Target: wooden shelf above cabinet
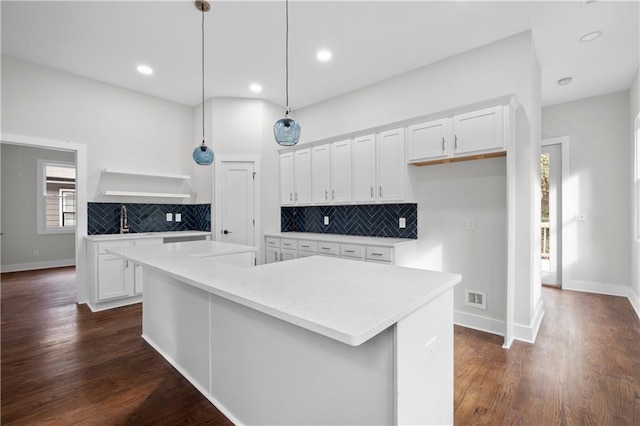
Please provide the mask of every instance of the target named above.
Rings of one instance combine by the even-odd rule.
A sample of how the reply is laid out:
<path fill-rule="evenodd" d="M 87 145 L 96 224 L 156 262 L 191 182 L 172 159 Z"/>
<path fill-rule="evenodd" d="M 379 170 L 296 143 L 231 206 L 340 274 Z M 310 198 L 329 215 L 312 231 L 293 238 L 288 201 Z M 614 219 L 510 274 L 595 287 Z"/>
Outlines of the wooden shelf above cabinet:
<path fill-rule="evenodd" d="M 190 198 L 190 194 L 180 193 L 167 193 L 145 192 L 123 191 L 109 190 L 103 191 L 103 195 L 108 196 L 121 196 L 142 197 L 165 198 Z"/>
<path fill-rule="evenodd" d="M 118 169 L 106 168 L 102 170 L 102 174 L 113 174 L 135 176 L 143 177 L 160 178 L 186 180 L 190 179 L 190 175 L 174 174 L 170 173 L 150 172 L 143 172 L 124 170 Z"/>
<path fill-rule="evenodd" d="M 476 160 L 493 158 L 504 157 L 507 155 L 507 151 L 500 151 L 498 152 L 486 153 L 482 154 L 459 157 L 444 158 L 433 160 L 417 161 L 411 162 L 408 164 L 415 166 L 426 166 L 458 162 Z"/>

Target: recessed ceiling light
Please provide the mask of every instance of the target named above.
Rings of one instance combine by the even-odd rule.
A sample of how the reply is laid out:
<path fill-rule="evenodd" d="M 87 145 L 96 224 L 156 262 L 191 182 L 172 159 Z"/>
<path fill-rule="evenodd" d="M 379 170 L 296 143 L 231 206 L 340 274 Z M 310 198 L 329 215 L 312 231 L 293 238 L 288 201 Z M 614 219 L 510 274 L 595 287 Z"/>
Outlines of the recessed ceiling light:
<path fill-rule="evenodd" d="M 595 40 L 603 35 L 602 31 L 595 31 L 586 34 L 581 37 L 580 37 L 579 41 L 584 42 L 589 42 Z"/>
<path fill-rule="evenodd" d="M 249 87 L 250 91 L 254 92 L 255 93 L 260 93 L 263 89 L 263 88 L 260 84 L 256 83 L 252 83 Z"/>
<path fill-rule="evenodd" d="M 332 57 L 332 52 L 326 49 L 322 49 L 318 51 L 316 56 L 318 60 L 322 62 L 326 62 L 330 60 Z"/>
<path fill-rule="evenodd" d="M 137 71 L 142 74 L 145 75 L 149 75 L 153 74 L 153 69 L 150 67 L 146 65 L 140 65 L 137 67 Z"/>
<path fill-rule="evenodd" d="M 557 84 L 561 86 L 567 85 L 571 83 L 572 81 L 572 77 L 564 77 L 566 78 L 562 78 L 557 81 Z"/>

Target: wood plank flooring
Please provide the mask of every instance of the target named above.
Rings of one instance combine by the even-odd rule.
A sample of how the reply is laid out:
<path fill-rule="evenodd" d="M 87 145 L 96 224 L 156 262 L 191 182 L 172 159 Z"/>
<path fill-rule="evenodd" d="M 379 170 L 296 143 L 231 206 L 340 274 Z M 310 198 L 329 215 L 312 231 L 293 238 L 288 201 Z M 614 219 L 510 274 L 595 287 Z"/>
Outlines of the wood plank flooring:
<path fill-rule="evenodd" d="M 5 425 L 38 424 L 196 424 L 229 425 L 229 421 L 141 339 L 141 305 L 136 305 L 92 314 L 86 306 L 75 305 L 74 268 L 61 268 L 39 271 L 1 274 L 1 423 Z M 455 423 L 461 425 L 500 425 L 504 424 L 539 425 L 640 425 L 640 323 L 625 298 L 577 293 L 545 288 L 543 292 L 547 312 L 535 345 L 517 342 L 507 352 L 501 348 L 502 337 L 459 327 L 455 327 Z"/>

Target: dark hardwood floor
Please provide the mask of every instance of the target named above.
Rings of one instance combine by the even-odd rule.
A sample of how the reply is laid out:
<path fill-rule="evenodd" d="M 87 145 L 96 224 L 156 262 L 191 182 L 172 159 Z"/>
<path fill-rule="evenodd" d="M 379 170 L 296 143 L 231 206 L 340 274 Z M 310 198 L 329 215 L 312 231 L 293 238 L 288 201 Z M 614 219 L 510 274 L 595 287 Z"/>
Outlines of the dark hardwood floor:
<path fill-rule="evenodd" d="M 1 274 L 1 424 L 202 424 L 229 425 L 229 421 L 141 339 L 141 306 L 137 305 L 96 313 L 74 303 L 74 268 L 62 268 L 41 271 Z M 534 425 L 640 425 L 640 324 L 627 300 L 622 298 L 578 293 L 545 288 L 543 292 L 547 311 L 535 346 L 517 341 L 509 351 L 503 350 L 501 337 L 459 327 L 455 327 L 455 423 L 461 425 L 494 425 L 511 424 Z"/>

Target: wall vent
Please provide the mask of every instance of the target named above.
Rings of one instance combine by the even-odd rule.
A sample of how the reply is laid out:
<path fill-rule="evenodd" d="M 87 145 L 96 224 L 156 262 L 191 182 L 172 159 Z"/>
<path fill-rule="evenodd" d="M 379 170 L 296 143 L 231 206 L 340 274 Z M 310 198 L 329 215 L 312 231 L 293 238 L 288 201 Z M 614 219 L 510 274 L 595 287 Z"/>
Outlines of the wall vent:
<path fill-rule="evenodd" d="M 484 291 L 469 289 L 465 289 L 465 295 L 464 304 L 472 307 L 486 310 L 486 292 Z"/>

